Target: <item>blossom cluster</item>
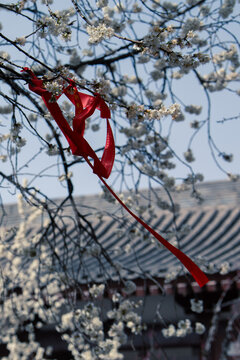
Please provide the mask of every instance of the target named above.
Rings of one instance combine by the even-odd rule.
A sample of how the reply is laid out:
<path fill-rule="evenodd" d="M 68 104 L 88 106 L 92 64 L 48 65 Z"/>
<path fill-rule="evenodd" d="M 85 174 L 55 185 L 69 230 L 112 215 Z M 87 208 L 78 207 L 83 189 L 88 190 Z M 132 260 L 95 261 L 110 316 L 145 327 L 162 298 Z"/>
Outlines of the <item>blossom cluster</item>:
<path fill-rule="evenodd" d="M 100 308 L 92 303 L 87 303 L 84 308 L 62 314 L 60 325 L 57 326 L 57 330 L 62 334 L 62 338 L 68 343 L 68 348 L 77 360 L 89 359 L 94 360 L 100 359 L 105 360 L 109 359 L 118 360 L 123 359 L 123 355 L 119 351 L 120 346 L 126 342 L 127 336 L 125 332 L 125 327 L 135 334 L 141 333 L 143 327 L 141 324 L 141 317 L 135 313 L 134 309 L 136 309 L 139 305 L 139 304 L 125 300 L 122 301 L 120 294 L 114 294 L 112 298 L 113 304 L 118 305 L 112 310 L 108 311 L 107 316 L 114 321 L 113 322 L 106 336 L 103 330 L 103 321 L 101 318 L 101 313 Z M 101 294 L 104 287 L 101 285 L 97 286 L 95 285 L 90 290 L 91 295 L 95 296 Z M 86 342 L 85 338 L 89 338 L 89 342 Z M 95 344 L 95 346 L 90 346 L 90 344 Z"/>
<path fill-rule="evenodd" d="M 232 13 L 234 9 L 235 3 L 236 5 L 236 0 L 224 0 L 224 1 L 219 11 L 219 15 L 223 18 L 228 18 L 231 13 L 232 15 Z"/>
<path fill-rule="evenodd" d="M 111 310 L 107 313 L 108 319 L 112 319 L 118 323 L 121 322 L 133 333 L 135 334 L 139 334 L 143 331 L 144 327 L 141 317 L 135 312 L 135 308 L 136 310 L 142 302 L 138 303 L 128 300 L 123 300 L 125 301 L 120 302 L 118 308 Z"/>
<path fill-rule="evenodd" d="M 22 128 L 22 125 L 19 123 L 14 123 L 11 129 L 10 136 L 12 142 L 15 143 L 18 148 L 19 148 L 23 147 L 26 143 L 26 139 L 25 139 L 20 136 L 20 132 Z"/>
<path fill-rule="evenodd" d="M 222 275 L 224 275 L 228 274 L 231 270 L 231 265 L 229 262 L 225 261 L 219 264 L 217 264 L 214 262 L 209 262 L 205 257 L 199 256 L 195 259 L 195 261 L 201 268 L 201 269 L 207 273 L 212 274 L 219 272 Z"/>
<path fill-rule="evenodd" d="M 100 24 L 97 26 L 87 26 L 87 31 L 90 37 L 89 38 L 89 43 L 96 44 L 100 43 L 102 40 L 111 38 L 114 34 L 114 30 L 110 27 L 109 27 L 104 24 Z"/>
<path fill-rule="evenodd" d="M 195 328 L 193 329 L 191 321 L 189 319 L 185 319 L 178 322 L 177 327 L 175 325 L 171 324 L 166 328 L 162 329 L 162 333 L 165 338 L 176 337 L 184 337 L 194 332 L 194 330 L 196 334 L 201 335 L 205 332 L 205 327 L 202 323 L 198 322 L 195 323 Z"/>
<path fill-rule="evenodd" d="M 171 26 L 161 29 L 160 25 L 156 24 L 150 29 L 149 33 L 141 42 L 134 45 L 134 48 L 140 52 L 141 56 L 148 54 L 158 59 L 155 63 L 154 66 L 155 70 L 151 72 L 152 79 L 156 81 L 164 77 L 164 73 L 163 71 L 168 65 L 170 68 L 179 67 L 181 72 L 185 72 L 191 69 L 195 69 L 201 65 L 210 62 L 210 57 L 206 54 L 198 52 L 191 54 L 184 54 L 184 52 L 180 52 L 177 48 L 183 49 L 188 48 L 191 43 L 200 46 L 204 45 L 197 35 L 194 31 L 201 30 L 202 24 L 198 18 L 188 18 L 185 22 L 182 28 L 182 32 L 180 36 L 174 37 L 175 29 Z M 145 56 L 144 62 L 148 62 L 150 58 Z M 159 54 L 162 54 L 161 59 L 159 59 Z"/>
<path fill-rule="evenodd" d="M 104 24 L 109 28 L 114 29 L 112 30 L 116 33 L 120 33 L 124 30 L 126 25 L 124 21 L 122 21 L 122 19 L 121 15 L 126 9 L 123 3 L 118 3 L 120 4 L 116 4 L 113 8 L 107 5 L 105 6 L 101 6 L 101 11 L 103 15 L 102 22 Z M 98 24 L 93 24 L 96 25 Z"/>
<path fill-rule="evenodd" d="M 19 153 L 26 144 L 26 140 L 21 134 L 21 132 L 23 128 L 22 124 L 17 122 L 14 122 L 11 127 L 9 132 L 0 135 L 0 145 L 5 145 L 4 143 L 9 140 L 11 141 L 8 153 L 6 150 L 6 146 L 1 146 L 0 161 L 5 162 L 10 158 L 8 157 L 18 153 Z M 3 114 L 9 113 L 10 107 L 4 107 L 2 108 Z"/>
<path fill-rule="evenodd" d="M 46 320 L 47 315 L 44 310 L 44 302 L 40 295 L 40 288 L 44 282 L 43 278 L 39 284 L 39 265 L 46 262 L 48 256 L 42 247 L 42 253 L 38 253 L 37 245 L 41 236 L 42 235 L 29 233 L 29 230 L 38 217 L 42 215 L 42 208 L 40 207 L 30 212 L 23 202 L 22 195 L 18 195 L 18 205 L 19 215 L 22 220 L 18 227 L 8 230 L 2 228 L 0 247 L 1 260 L 3 257 L 5 261 L 4 273 L 0 276 L 8 286 L 3 286 L 1 290 L 4 300 L 2 304 L 2 315 L 0 321 L 2 331 L 0 335 L 0 343 L 6 343 L 9 353 L 8 357 L 3 357 L 4 360 L 11 359 L 27 359 L 34 356 L 35 359 L 45 359 L 51 352 L 51 348 L 45 349 L 36 341 L 33 326 L 33 321 L 36 315 L 41 319 L 39 325 Z M 20 341 L 17 335 L 18 331 L 25 329 L 27 336 L 27 341 Z M 14 290 L 20 286 L 22 290 L 18 293 Z M 27 264 L 27 268 L 23 270 L 23 264 Z M 8 241 L 9 234 L 12 240 Z M 45 281 L 50 277 L 46 276 Z"/>
<path fill-rule="evenodd" d="M 156 119 L 159 120 L 164 117 L 170 115 L 174 121 L 180 121 L 184 120 L 184 117 L 181 111 L 181 109 L 180 105 L 176 103 L 169 106 L 168 108 L 161 103 L 163 102 L 159 103 L 159 109 L 145 109 L 143 105 L 141 105 L 131 104 L 128 108 L 126 114 L 129 119 L 147 119 L 152 120 Z M 126 132 L 128 131 L 123 129 L 122 132 Z M 142 126 L 141 124 L 138 126 Z"/>
<path fill-rule="evenodd" d="M 237 50 L 235 45 L 231 45 L 229 48 L 229 49 L 221 51 L 220 53 L 217 53 L 213 55 L 213 63 L 218 64 L 216 65 L 222 66 L 223 64 L 226 60 L 230 61 L 231 65 L 233 68 L 237 68 L 240 66 L 239 57 Z"/>
<path fill-rule="evenodd" d="M 203 77 L 204 87 L 212 92 L 216 91 L 220 91 L 227 87 L 230 82 L 239 79 L 239 72 L 236 70 L 240 67 L 239 56 L 236 48 L 233 44 L 228 49 L 224 50 L 219 53 L 215 53 L 212 60 L 217 66 L 216 70 L 204 75 Z M 226 62 L 229 62 L 230 66 L 227 67 L 225 66 Z"/>
<path fill-rule="evenodd" d="M 72 31 L 70 25 L 70 18 L 75 15 L 75 11 L 72 7 L 70 9 L 59 11 L 58 10 L 54 12 L 50 11 L 50 16 L 43 16 L 41 19 L 37 21 L 37 27 L 41 28 L 40 29 L 38 33 L 40 37 L 45 37 L 49 34 L 53 35 L 53 36 L 57 37 L 61 34 L 61 38 L 65 41 L 69 41 L 71 39 L 71 35 Z"/>

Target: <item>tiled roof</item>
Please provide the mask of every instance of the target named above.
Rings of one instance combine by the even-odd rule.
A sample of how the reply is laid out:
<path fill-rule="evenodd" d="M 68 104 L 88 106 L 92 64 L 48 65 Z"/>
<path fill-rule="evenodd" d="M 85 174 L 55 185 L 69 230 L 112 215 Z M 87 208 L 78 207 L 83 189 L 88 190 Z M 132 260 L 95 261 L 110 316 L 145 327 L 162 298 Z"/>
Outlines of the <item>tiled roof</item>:
<path fill-rule="evenodd" d="M 182 251 L 195 260 L 200 256 L 213 263 L 212 271 L 219 271 L 222 263 L 226 261 L 230 263 L 232 270 L 240 269 L 240 182 L 217 181 L 217 182 L 199 184 L 197 188 L 204 200 L 201 204 L 197 204 L 196 200 L 190 196 L 189 191 L 172 194 L 174 201 L 180 204 L 181 208 L 179 213 L 174 218 L 173 213 L 159 209 L 153 200 L 156 216 L 152 221 L 151 215 L 144 215 L 145 221 L 162 234 L 167 234 L 174 227 L 180 229 L 188 227 L 189 231 L 177 236 Z M 146 232 L 126 215 L 123 221 L 118 222 L 116 218 L 108 215 L 122 211 L 118 205 L 106 202 L 99 196 L 92 195 L 76 198 L 79 211 L 86 214 L 93 213 L 92 220 L 96 235 L 99 242 L 107 251 L 113 262 L 121 265 L 123 277 L 135 279 L 141 278 L 143 273 L 149 278 L 153 276 L 164 277 L 169 273 L 169 269 L 179 271 L 180 263 L 170 252 L 158 246 L 155 240 L 151 239 Z M 80 282 L 100 281 L 104 278 L 117 278 L 116 272 L 102 256 L 99 262 L 95 257 L 87 255 L 82 256 L 82 250 L 76 244 L 78 235 L 74 226 L 69 224 L 66 230 L 68 245 L 67 252 L 64 244 L 63 233 L 59 232 L 54 239 L 55 247 L 57 247 L 66 266 L 71 268 Z M 7 222 L 9 226 L 17 225 L 18 221 L 16 205 L 5 206 L 5 210 L 8 215 Z M 64 216 L 71 216 L 71 207 L 65 204 Z M 158 196 L 164 199 L 164 194 L 162 190 L 156 190 Z M 104 210 L 106 215 L 98 217 L 98 209 Z M 132 238 L 137 226 L 139 230 L 138 236 Z M 49 233 L 49 241 L 53 237 Z M 143 196 L 146 191 L 140 191 Z M 87 244 L 88 239 L 84 239 Z"/>

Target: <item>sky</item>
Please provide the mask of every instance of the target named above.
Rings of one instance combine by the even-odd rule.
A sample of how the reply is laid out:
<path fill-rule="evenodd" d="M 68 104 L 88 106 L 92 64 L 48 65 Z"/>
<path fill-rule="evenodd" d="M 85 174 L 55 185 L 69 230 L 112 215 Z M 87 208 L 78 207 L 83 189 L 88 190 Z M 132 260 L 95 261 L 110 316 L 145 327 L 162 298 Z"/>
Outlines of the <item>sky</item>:
<path fill-rule="evenodd" d="M 234 154 L 234 161 L 231 163 L 221 162 L 227 171 L 236 174 L 240 174 L 240 152 L 239 145 L 240 123 L 240 97 L 234 96 L 229 92 L 217 92 L 212 94 L 212 102 L 211 127 L 214 140 L 223 152 Z M 37 150 L 34 137 L 28 136 L 28 145 L 23 150 L 21 158 L 22 164 L 28 161 L 28 166 L 22 169 L 22 177 L 37 173 L 39 178 L 37 183 L 41 191 L 45 192 L 52 198 L 61 197 L 65 191 L 64 184 L 59 182 L 56 176 L 56 170 L 59 166 L 56 162 L 56 157 L 52 158 L 46 164 L 46 157 L 43 155 L 39 157 L 37 162 L 30 160 Z M 194 170 L 204 174 L 205 181 L 214 181 L 228 178 L 218 168 L 212 159 L 207 140 L 207 133 L 204 127 L 193 143 L 192 149 L 196 156 L 196 161 L 191 164 Z M 73 181 L 75 189 L 75 195 L 83 195 L 99 193 L 101 190 L 97 176 L 93 174 L 87 164 L 81 164 L 74 171 L 74 176 Z M 189 138 L 193 132 L 189 125 L 196 117 L 190 114 L 186 119 L 184 123 L 174 123 L 172 131 L 172 145 L 174 150 L 182 156 L 183 152 L 187 150 Z M 200 104 L 204 106 L 206 103 L 206 99 L 193 77 L 187 76 L 184 81 L 175 82 L 176 86 L 175 90 L 181 92 L 181 96 L 187 104 Z M 2 32 L 13 40 L 18 36 L 24 36 L 30 32 L 25 23 L 20 17 L 10 18 L 7 12 L 0 10 L 0 20 L 3 26 Z M 93 147 L 97 147 L 103 145 L 105 138 L 105 124 L 103 120 L 101 131 L 96 133 L 92 132 L 88 133 L 88 138 Z M 11 188 L 1 190 L 1 195 L 3 203 L 15 202 L 16 198 L 15 189 Z M 180 178 L 185 177 L 185 169 L 179 164 L 177 168 L 171 171 L 172 176 Z M 41 178 L 42 170 L 49 166 L 51 166 L 47 172 L 49 176 Z M 124 140 L 122 135 L 117 134 L 116 143 L 121 144 Z M 223 119 L 230 116 L 234 117 L 238 115 L 238 118 L 222 123 Z M 9 164 L 1 164 L 2 170 L 10 171 Z M 19 58 L 14 49 L 11 49 L 13 59 Z M 44 136 L 46 129 L 40 126 L 39 129 Z M 203 119 L 207 115 L 203 112 L 199 118 L 199 120 Z M 59 1 L 58 4 L 64 5 L 70 1 Z M 147 186 L 147 180 L 141 184 L 143 187 Z M 110 178 L 108 182 L 111 183 L 115 175 Z M 163 119 L 163 122 L 167 123 L 168 119 Z M 57 176 L 62 174 L 60 170 Z M 3 105 L 1 98 L 0 105 Z M 4 50 L 1 46 L 0 51 Z"/>

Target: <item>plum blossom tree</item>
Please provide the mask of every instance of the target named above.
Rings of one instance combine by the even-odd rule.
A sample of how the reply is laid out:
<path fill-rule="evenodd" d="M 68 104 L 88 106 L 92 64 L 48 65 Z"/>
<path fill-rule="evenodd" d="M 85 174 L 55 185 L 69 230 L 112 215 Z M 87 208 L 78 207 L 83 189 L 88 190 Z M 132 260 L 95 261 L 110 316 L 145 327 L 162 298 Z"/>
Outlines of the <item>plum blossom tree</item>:
<path fill-rule="evenodd" d="M 106 215 L 106 210 L 99 209 L 81 213 L 75 201 L 79 174 L 86 160 L 81 156 L 72 155 L 66 140 L 40 96 L 30 91 L 27 84 L 32 83 L 28 73 L 21 71 L 26 67 L 30 68 L 39 79 L 43 79 L 44 88 L 52 95 L 50 101 L 59 103 L 65 118 L 71 127 L 74 116 L 74 106 L 66 99 L 57 99 L 72 80 L 80 92 L 92 95 L 98 92 L 111 111 L 111 122 L 116 142 L 116 158 L 112 174 L 109 181 L 125 204 L 143 217 L 148 213 L 155 215 L 150 199 L 157 196 L 155 188 L 161 186 L 168 199 L 157 198 L 158 208 L 176 214 L 180 207 L 174 202 L 173 191 L 184 191 L 188 186 L 196 200 L 201 202 L 201 195 L 195 188 L 196 183 L 203 181 L 204 168 L 193 165 L 204 150 L 212 158 L 215 166 L 233 182 L 239 176 L 234 170 L 234 154 L 226 148 L 226 144 L 215 140 L 215 133 L 235 125 L 240 116 L 226 103 L 226 116 L 215 115 L 216 96 L 237 98 L 240 94 L 239 81 L 239 4 L 234 0 L 184 0 L 179 2 L 156 0 L 113 0 L 85 1 L 23 0 L 16 2 L 0 2 L 2 21 L 0 33 L 0 109 L 1 117 L 0 154 L 1 166 L 0 173 L 1 195 L 8 191 L 18 194 L 18 209 L 20 222 L 16 226 L 6 227 L 4 205 L 2 201 L 2 231 L 0 239 L 0 297 L 2 312 L 0 319 L 1 329 L 0 342 L 6 344 L 8 354 L 2 359 L 50 359 L 52 349 L 43 347 L 36 338 L 35 331 L 46 325 L 53 326 L 67 344 L 72 360 L 123 360 L 121 348 L 132 335 L 140 335 L 147 329 L 140 317 L 142 304 L 130 299 L 137 287 L 134 282 L 123 277 L 120 264 L 112 260 L 111 255 L 95 235 L 94 218 Z M 115 290 L 111 294 L 111 308 L 103 314 L 99 299 L 110 290 L 111 272 L 99 282 L 87 277 L 84 286 L 78 282 L 86 257 L 95 259 L 101 268 L 103 259 L 115 273 Z M 162 333 L 166 338 L 174 336 L 183 337 L 194 332 L 201 334 L 206 330 L 201 322 L 192 323 L 186 318 L 177 323 L 164 326 Z M 101 157 L 103 133 L 101 122 L 97 113 L 86 119 L 86 132 L 97 154 Z M 204 310 L 201 300 L 191 299 L 191 310 L 199 314 Z M 60 201 L 53 201 L 49 188 L 44 183 L 59 187 Z M 108 211 L 109 215 L 121 226 L 122 214 Z M 79 260 L 79 269 L 72 269 L 71 258 L 76 252 Z M 108 190 L 103 185 L 103 197 L 111 203 L 115 202 Z M 142 204 L 139 186 L 149 187 Z M 84 297 L 87 290 L 89 301 L 78 307 L 78 299 Z M 176 245 L 178 241 L 177 231 L 173 228 L 171 241 Z M 75 238 L 65 230 L 69 227 L 75 227 Z M 131 238 L 139 237 L 139 231 L 130 231 Z M 62 239 L 63 251 L 57 246 L 60 235 Z M 200 147 L 204 137 L 206 150 Z M 173 271 L 168 276 L 173 278 L 178 275 Z M 123 190 L 132 190 L 127 196 Z M 123 285 L 125 297 L 120 293 Z M 65 213 L 66 206 L 72 212 Z M 224 272 L 228 265 L 223 263 Z M 177 229 L 184 232 L 190 229 Z"/>

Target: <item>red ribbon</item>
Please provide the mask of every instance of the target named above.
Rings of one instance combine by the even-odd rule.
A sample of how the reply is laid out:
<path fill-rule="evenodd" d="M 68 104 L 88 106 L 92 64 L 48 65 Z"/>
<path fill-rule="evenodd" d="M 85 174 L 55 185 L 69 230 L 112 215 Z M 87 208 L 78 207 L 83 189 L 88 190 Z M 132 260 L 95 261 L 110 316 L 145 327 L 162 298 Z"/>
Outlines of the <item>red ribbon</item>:
<path fill-rule="evenodd" d="M 204 286 L 209 280 L 205 274 L 200 269 L 190 258 L 181 251 L 172 245 L 130 210 L 121 200 L 106 182 L 103 178 L 109 178 L 112 169 L 115 156 L 115 146 L 112 131 L 108 120 L 111 116 L 109 108 L 99 94 L 93 96 L 87 95 L 78 91 L 74 82 L 70 79 L 70 84 L 62 91 L 75 106 L 75 115 L 73 121 L 73 130 L 69 125 L 62 113 L 56 101 L 51 103 L 52 94 L 45 89 L 42 80 L 37 78 L 35 74 L 30 69 L 25 67 L 22 71 L 27 72 L 31 78 L 31 82 L 28 88 L 41 96 L 49 111 L 69 143 L 71 150 L 74 155 L 82 156 L 95 173 L 115 198 L 126 210 L 130 215 L 134 218 L 162 244 L 179 259 L 182 263 L 189 271 L 197 282 L 200 287 Z M 107 133 L 106 142 L 102 158 L 99 159 L 94 151 L 83 136 L 85 128 L 85 120 L 94 113 L 95 109 L 99 109 L 101 118 L 105 118 L 107 122 Z M 93 159 L 93 164 L 90 162 L 89 157 Z M 62 95 L 56 96 L 56 100 Z"/>

